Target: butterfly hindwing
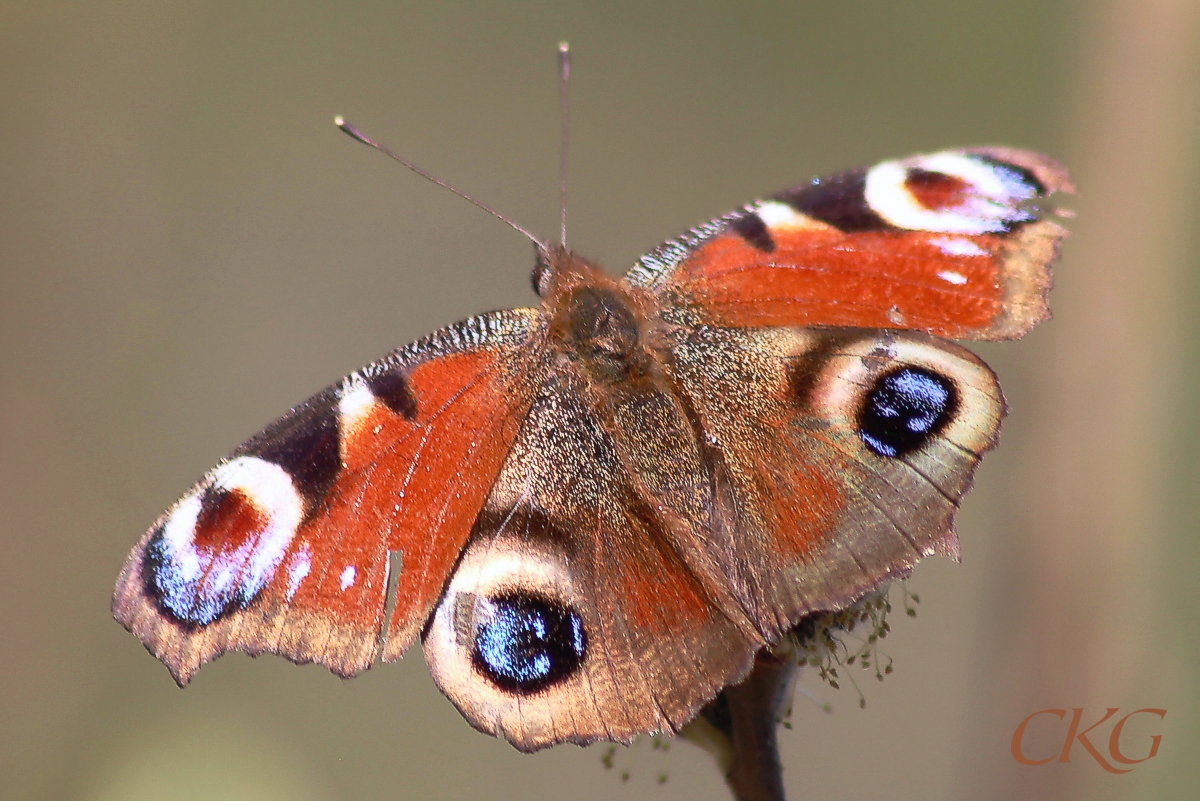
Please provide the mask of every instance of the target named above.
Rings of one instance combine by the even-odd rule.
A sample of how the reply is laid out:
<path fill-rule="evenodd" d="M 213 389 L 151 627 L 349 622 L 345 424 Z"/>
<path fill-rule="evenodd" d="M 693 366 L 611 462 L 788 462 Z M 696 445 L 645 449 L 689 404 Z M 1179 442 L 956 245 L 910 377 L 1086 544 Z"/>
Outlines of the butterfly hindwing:
<path fill-rule="evenodd" d="M 936 553 L 958 557 L 953 517 L 983 453 L 994 444 L 1005 405 L 993 372 L 966 350 L 923 334 L 849 329 L 708 329 L 698 332 L 676 351 L 672 369 L 719 455 L 713 460 L 729 485 L 741 536 L 738 547 L 753 584 L 746 606 L 761 609 L 760 620 L 775 616 L 784 629 L 809 612 L 842 608 L 885 582 L 906 575 L 918 559 Z"/>
<path fill-rule="evenodd" d="M 437 683 L 472 724 L 527 751 L 564 741 L 583 743 L 603 739 L 627 742 L 643 732 L 678 729 L 724 686 L 744 674 L 763 639 L 703 557 L 698 525 L 708 481 L 689 427 L 668 421 L 675 401 L 648 385 L 613 403 L 593 404 L 587 385 L 567 369 L 551 379 L 541 400 L 535 403 L 425 636 L 425 654 Z M 656 441 L 676 458 L 661 462 L 676 474 L 670 483 L 632 472 L 622 450 Z"/>
<path fill-rule="evenodd" d="M 237 449 L 153 525 L 127 559 L 114 596 L 114 615 L 165 662 L 181 685 L 203 664 L 226 650 L 278 653 L 300 662 L 316 661 L 345 676 L 367 668 L 382 648 L 385 658 L 397 658 L 422 628 L 519 427 L 538 375 L 540 347 L 536 311 L 519 310 L 480 316 L 431 335 L 350 376 L 301 405 Z M 394 609 L 385 638 L 382 627 L 390 573 L 396 565 Z"/>
<path fill-rule="evenodd" d="M 960 339 L 1005 339 L 1018 337 L 1048 316 L 1049 266 L 1066 231 L 1046 216 L 1039 204 L 1050 193 L 1074 189 L 1062 167 L 1042 155 L 1005 148 L 979 148 L 915 156 L 823 178 L 757 202 L 696 229 L 646 255 L 626 276 L 631 285 L 649 288 L 664 307 L 688 312 L 696 323 L 728 326 L 807 325 L 913 329 Z"/>

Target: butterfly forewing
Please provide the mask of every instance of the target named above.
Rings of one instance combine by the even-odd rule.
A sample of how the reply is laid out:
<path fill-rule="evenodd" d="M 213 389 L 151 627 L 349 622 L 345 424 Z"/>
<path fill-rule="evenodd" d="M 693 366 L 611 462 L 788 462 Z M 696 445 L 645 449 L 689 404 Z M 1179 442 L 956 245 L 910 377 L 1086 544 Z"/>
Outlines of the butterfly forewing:
<path fill-rule="evenodd" d="M 125 562 L 114 599 L 114 614 L 185 684 L 201 664 L 228 650 L 278 653 L 299 662 L 316 661 L 345 676 L 366 669 L 379 651 L 392 553 L 397 554 L 396 598 L 384 656 L 398 657 L 419 631 L 435 602 L 515 436 L 538 380 L 540 345 L 536 311 L 520 310 L 481 316 L 441 331 L 351 375 L 300 406 L 236 450 L 154 524 Z"/>
<path fill-rule="evenodd" d="M 757 202 L 700 227 L 644 257 L 626 276 L 632 285 L 649 287 L 665 307 L 691 311 L 701 323 L 742 327 L 777 325 L 842 326 L 913 329 L 964 340 L 1017 338 L 1048 316 L 1049 266 L 1066 231 L 1045 216 L 1039 203 L 1052 192 L 1073 190 L 1064 170 L 1046 157 L 1024 151 L 992 148 L 934 153 L 827 177 Z"/>

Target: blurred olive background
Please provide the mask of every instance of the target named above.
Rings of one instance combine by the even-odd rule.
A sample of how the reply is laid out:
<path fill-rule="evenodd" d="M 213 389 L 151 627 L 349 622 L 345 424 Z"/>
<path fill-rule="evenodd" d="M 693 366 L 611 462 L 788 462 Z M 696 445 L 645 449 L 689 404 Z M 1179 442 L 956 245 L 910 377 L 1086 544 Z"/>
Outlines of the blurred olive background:
<path fill-rule="evenodd" d="M 568 38 L 574 51 L 569 238 L 580 251 L 619 271 L 657 242 L 752 198 L 827 171 L 945 146 L 1001 142 L 1045 151 L 1069 163 L 1082 190 L 1053 298 L 1057 317 L 1021 342 L 977 347 L 1001 376 L 1011 406 L 1001 449 L 987 459 L 959 518 L 964 561 L 928 560 L 909 582 L 923 597 L 916 620 L 898 616 L 887 644 L 897 669 L 882 685 L 860 678 L 869 703 L 806 678 L 805 687 L 836 707 L 831 716 L 797 695 L 793 730 L 780 733 L 791 799 L 1193 799 L 1200 734 L 1200 615 L 1197 610 L 1200 353 L 1200 222 L 1200 6 L 1194 0 L 562 3 L 12 2 L 0 3 L 0 798 L 26 799 L 379 799 L 444 797 L 722 799 L 728 792 L 705 753 L 681 743 L 664 756 L 642 743 L 602 769 L 599 748 L 561 747 L 529 757 L 472 730 L 433 686 L 418 652 L 345 683 L 320 668 L 232 654 L 205 668 L 186 692 L 108 614 L 111 587 L 124 556 L 153 518 L 241 439 L 346 372 L 434 328 L 485 309 L 531 304 L 529 243 L 491 218 L 344 137 L 331 123 L 337 113 L 545 237 L 557 231 L 557 41 Z M 1164 733 L 1159 755 L 1125 775 L 1108 775 L 1076 744 L 1071 764 L 1018 766 L 1008 750 L 1014 726 L 1031 711 L 1084 706 L 1086 727 L 1108 708 L 1166 707 L 1167 719 L 1135 718 L 1122 741 L 1130 755 L 1145 755 L 1150 734 Z M 1029 743 L 1034 756 L 1061 748 L 1063 728 Z"/>

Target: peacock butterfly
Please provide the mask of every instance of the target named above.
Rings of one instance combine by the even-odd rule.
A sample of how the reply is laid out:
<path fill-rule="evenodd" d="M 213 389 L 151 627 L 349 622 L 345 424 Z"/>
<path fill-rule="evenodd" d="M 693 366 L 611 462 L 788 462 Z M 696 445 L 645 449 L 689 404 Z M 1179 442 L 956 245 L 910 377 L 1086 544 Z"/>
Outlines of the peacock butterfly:
<path fill-rule="evenodd" d="M 959 555 L 953 517 L 983 453 L 994 445 L 1005 405 L 996 377 L 980 359 L 947 339 L 1017 339 L 1046 317 L 1050 267 L 1065 230 L 1050 218 L 1041 199 L 1073 188 L 1064 169 L 1044 155 L 992 146 L 920 155 L 821 178 L 742 207 L 659 246 L 616 280 L 564 245 L 538 245 L 533 278 L 538 306 L 480 315 L 435 332 L 366 366 L 298 406 L 232 452 L 150 527 L 120 570 L 113 613 L 185 686 L 202 664 L 231 649 L 321 664 L 345 678 L 403 654 L 419 635 L 436 682 L 472 725 L 527 752 L 561 742 L 628 741 L 641 733 L 678 730 L 723 688 L 744 678 L 758 652 L 812 612 L 843 609 L 932 554 Z"/>

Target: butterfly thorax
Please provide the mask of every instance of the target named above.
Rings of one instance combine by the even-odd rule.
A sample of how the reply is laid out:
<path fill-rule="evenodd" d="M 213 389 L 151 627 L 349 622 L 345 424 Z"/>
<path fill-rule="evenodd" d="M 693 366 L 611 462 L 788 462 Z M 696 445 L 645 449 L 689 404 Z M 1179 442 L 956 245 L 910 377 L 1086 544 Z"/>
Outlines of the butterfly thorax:
<path fill-rule="evenodd" d="M 542 309 L 548 324 L 549 344 L 560 356 L 576 365 L 593 382 L 610 385 L 643 379 L 654 372 L 655 359 L 649 346 L 649 330 L 652 306 L 650 299 L 609 277 L 592 264 L 564 248 L 557 248 L 550 253 L 539 282 L 544 289 Z"/>

